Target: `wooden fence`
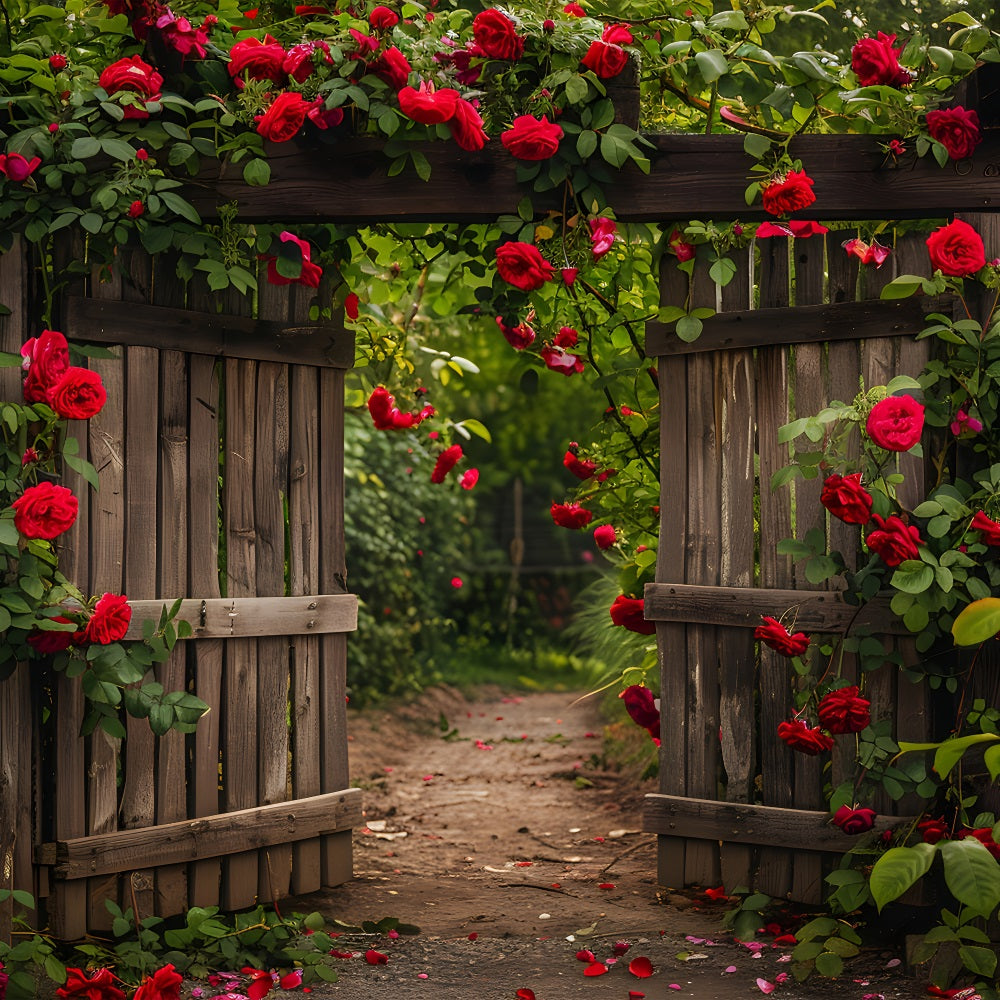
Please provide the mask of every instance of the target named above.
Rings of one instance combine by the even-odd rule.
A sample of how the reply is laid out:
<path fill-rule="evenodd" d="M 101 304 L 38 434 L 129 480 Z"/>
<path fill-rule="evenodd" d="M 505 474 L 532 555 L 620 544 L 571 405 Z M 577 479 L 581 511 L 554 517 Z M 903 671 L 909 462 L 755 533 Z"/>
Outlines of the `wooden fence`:
<path fill-rule="evenodd" d="M 895 273 L 930 273 L 923 233 L 904 235 L 882 270 L 861 266 L 840 247 L 844 234 L 830 233 L 826 238 L 757 240 L 758 260 L 751 253 L 717 304 L 714 285 L 699 269 L 693 278 L 692 304 L 721 308 L 695 343 L 685 344 L 661 326 L 647 329 L 647 350 L 658 356 L 661 408 L 661 531 L 656 583 L 646 586 L 646 617 L 657 622 L 663 712 L 660 793 L 647 796 L 645 828 L 659 835 L 659 879 L 664 885 L 744 886 L 810 903 L 822 899 L 824 874 L 833 855 L 846 851 L 854 841 L 829 824 L 822 784 L 845 779 L 854 748 L 834 750 L 831 773 L 824 773 L 820 759 L 793 753 L 776 737 L 777 725 L 788 717 L 797 680 L 787 660 L 765 647 L 756 648 L 752 632 L 762 615 L 793 615 L 797 628 L 812 633 L 842 633 L 856 612 L 832 592 L 809 584 L 789 558 L 777 555 L 777 542 L 819 527 L 849 561 L 858 558 L 859 530 L 827 516 L 819 501 L 821 478 L 770 491 L 771 475 L 789 462 L 789 446 L 778 443 L 777 429 L 795 417 L 815 414 L 832 400 L 850 401 L 865 386 L 884 384 L 896 374 L 919 375 L 932 342 L 914 340 L 926 311 L 943 304 L 932 300 L 873 301 Z M 925 685 L 910 684 L 891 663 L 867 675 L 866 690 L 876 718 L 894 717 L 896 739 L 934 738 Z M 924 470 L 920 459 L 902 455 L 900 499 L 910 505 L 923 495 Z M 687 278 L 666 258 L 660 284 L 664 303 L 684 302 Z M 905 632 L 877 601 L 854 623 L 878 633 Z M 875 802 L 883 826 L 911 803 Z M 965 216 L 995 244 L 996 218 Z M 917 658 L 910 638 L 897 634 L 895 646 L 909 664 Z M 848 656 L 844 674 L 856 679 L 857 662 Z"/>
<path fill-rule="evenodd" d="M 344 882 L 352 873 L 350 829 L 360 818 L 360 791 L 348 787 L 345 721 L 346 633 L 356 627 L 357 599 L 346 593 L 343 529 L 343 378 L 353 361 L 353 338 L 339 326 L 306 323 L 309 289 L 260 286 L 258 316 L 248 316 L 242 297 L 226 299 L 177 281 L 170 262 L 137 254 L 126 259 L 123 278 L 71 287 L 58 325 L 71 341 L 115 345 L 116 360 L 90 360 L 109 392 L 101 414 L 71 429 L 100 475 L 100 490 L 92 493 L 78 476 L 65 477 L 81 501 L 78 523 L 61 541 L 61 569 L 87 593 L 126 592 L 134 608 L 131 637 L 141 636 L 141 621 L 178 596 L 194 632 L 154 673 L 167 689 L 190 689 L 212 707 L 193 735 L 153 736 L 145 721 L 128 719 L 125 745 L 100 731 L 81 738 L 82 704 L 79 681 L 33 673 L 23 666 L 0 685 L 0 855 L 4 885 L 26 889 L 41 899 L 53 934 L 69 940 L 110 926 L 105 899 L 136 908 L 140 916 L 177 914 L 196 904 L 236 909 Z M 13 310 L 0 324 L 0 350 L 15 352 L 30 334 L 30 262 L 17 251 L 0 256 L 0 299 Z M 20 399 L 20 372 L 1 369 L 0 399 Z M 0 907 L 0 937 L 7 935 L 10 902 Z M 47 723 L 40 722 L 44 705 L 54 713 Z"/>

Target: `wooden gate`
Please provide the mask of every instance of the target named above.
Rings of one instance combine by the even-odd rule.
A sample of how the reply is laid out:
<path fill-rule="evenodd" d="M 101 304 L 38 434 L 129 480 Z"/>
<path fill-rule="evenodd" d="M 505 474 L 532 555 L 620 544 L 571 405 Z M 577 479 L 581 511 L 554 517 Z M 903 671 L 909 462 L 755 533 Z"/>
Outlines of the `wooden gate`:
<path fill-rule="evenodd" d="M 343 528 L 343 372 L 353 364 L 353 336 L 335 324 L 307 324 L 309 289 L 260 286 L 258 314 L 250 317 L 242 296 L 223 301 L 193 283 L 188 294 L 168 261 L 137 254 L 126 259 L 123 278 L 69 289 L 60 326 L 71 342 L 115 344 L 116 360 L 90 360 L 108 389 L 108 402 L 98 417 L 70 428 L 101 477 L 99 492 L 69 473 L 66 483 L 80 499 L 80 516 L 62 543 L 61 569 L 87 593 L 126 592 L 135 610 L 129 638 L 141 637 L 141 622 L 178 597 L 194 632 L 155 673 L 167 689 L 190 689 L 212 707 L 193 735 L 153 736 L 145 721 L 128 718 L 125 744 L 99 731 L 80 737 L 83 708 L 79 681 L 33 675 L 23 665 L 0 688 L 0 844 L 5 882 L 48 900 L 49 927 L 56 936 L 71 939 L 110 926 L 106 898 L 145 915 L 175 915 L 196 904 L 236 909 L 344 882 L 352 873 L 350 829 L 360 818 L 360 790 L 349 789 L 345 717 L 346 633 L 356 627 L 357 598 L 346 593 Z M 0 299 L 13 309 L 0 328 L 0 350 L 15 352 L 29 335 L 28 263 L 21 253 L 0 256 Z M 20 399 L 20 372 L 2 369 L 0 399 Z M 38 722 L 43 700 L 55 714 L 46 727 Z"/>
<path fill-rule="evenodd" d="M 758 239 L 759 261 L 751 248 L 743 267 L 716 303 L 714 285 L 700 269 L 693 278 L 692 305 L 721 308 L 695 343 L 686 344 L 660 326 L 647 331 L 647 352 L 659 356 L 661 415 L 661 525 L 657 582 L 646 587 L 645 615 L 657 623 L 663 714 L 660 793 L 646 797 L 645 828 L 659 835 L 659 879 L 664 885 L 743 886 L 810 903 L 823 898 L 823 878 L 832 856 L 850 848 L 852 840 L 828 823 L 820 759 L 794 754 L 776 737 L 777 725 L 788 717 L 796 680 L 787 659 L 755 643 L 752 632 L 763 614 L 778 617 L 791 610 L 798 628 L 810 633 L 842 633 L 856 613 L 830 589 L 818 590 L 775 548 L 780 540 L 822 527 L 832 548 L 856 561 L 858 529 L 827 517 L 819 501 L 820 479 L 770 491 L 771 475 L 789 462 L 788 446 L 778 442 L 778 429 L 797 416 L 813 415 L 834 399 L 850 402 L 864 386 L 884 384 L 896 374 L 918 375 L 927 360 L 930 341 L 914 341 L 936 300 L 876 301 L 881 287 L 897 273 L 929 273 L 923 234 L 901 236 L 891 260 L 879 271 L 848 256 L 840 245 L 844 233 L 825 237 Z M 895 717 L 897 739 L 932 739 L 925 686 L 908 683 L 894 664 L 885 664 L 865 681 L 875 718 Z M 853 623 L 897 634 L 896 647 L 911 664 L 916 652 L 898 621 L 876 600 Z M 900 500 L 915 504 L 924 493 L 922 460 L 902 454 Z M 664 303 L 685 301 L 687 277 L 665 262 L 661 283 Z M 845 780 L 854 755 L 833 752 L 833 783 Z M 881 829 L 909 804 L 876 801 Z M 848 657 L 845 676 L 857 677 L 857 662 Z M 966 216 L 982 232 L 990 220 Z"/>

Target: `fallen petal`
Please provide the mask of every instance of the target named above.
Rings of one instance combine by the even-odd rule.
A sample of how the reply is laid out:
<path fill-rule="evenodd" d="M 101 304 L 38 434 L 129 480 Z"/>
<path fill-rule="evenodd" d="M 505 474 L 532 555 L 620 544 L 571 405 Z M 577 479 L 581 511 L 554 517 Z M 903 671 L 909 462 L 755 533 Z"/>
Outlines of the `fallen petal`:
<path fill-rule="evenodd" d="M 645 993 L 637 991 L 630 990 L 628 994 L 629 1000 L 641 1000 L 645 997 Z"/>
<path fill-rule="evenodd" d="M 737 971 L 737 967 L 733 965 L 730 965 L 723 971 L 728 974 L 734 973 Z"/>
<path fill-rule="evenodd" d="M 380 965 L 388 963 L 388 956 L 373 949 L 369 949 L 365 954 L 365 961 L 371 965 Z"/>
<path fill-rule="evenodd" d="M 647 978 L 653 974 L 654 969 L 652 964 L 648 957 L 642 956 L 638 956 L 629 963 L 628 968 L 629 972 L 638 978 Z"/>
<path fill-rule="evenodd" d="M 537 1000 L 534 991 L 529 988 L 521 988 L 516 991 L 516 997 L 520 1000 Z"/>
<path fill-rule="evenodd" d="M 279 983 L 280 988 L 286 990 L 291 990 L 296 988 L 302 984 L 302 969 L 297 969 L 292 971 L 280 978 Z"/>
<path fill-rule="evenodd" d="M 584 975 L 590 977 L 605 975 L 608 971 L 607 966 L 600 962 L 592 962 L 584 971 Z"/>
<path fill-rule="evenodd" d="M 769 994 L 773 993 L 776 988 L 774 984 L 762 978 L 757 978 L 756 984 L 762 993 Z"/>
<path fill-rule="evenodd" d="M 897 958 L 894 958 L 889 960 L 886 964 L 885 968 L 895 968 L 901 964 L 901 959 Z"/>
<path fill-rule="evenodd" d="M 606 882 L 599 884 L 598 888 L 608 890 L 616 888 L 615 884 Z"/>
<path fill-rule="evenodd" d="M 596 961 L 596 956 L 591 950 L 581 950 L 576 953 L 576 959 L 583 962 L 590 964 Z"/>

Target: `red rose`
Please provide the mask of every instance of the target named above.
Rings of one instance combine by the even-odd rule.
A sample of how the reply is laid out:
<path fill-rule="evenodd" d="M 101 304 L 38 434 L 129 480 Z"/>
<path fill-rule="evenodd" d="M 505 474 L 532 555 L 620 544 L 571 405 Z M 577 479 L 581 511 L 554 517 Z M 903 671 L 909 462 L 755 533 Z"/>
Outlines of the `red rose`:
<path fill-rule="evenodd" d="M 369 64 L 368 70 L 395 90 L 398 91 L 405 86 L 412 68 L 404 54 L 397 47 L 389 47 L 376 60 Z"/>
<path fill-rule="evenodd" d="M 805 633 L 799 632 L 792 635 L 784 625 L 772 617 L 768 616 L 762 616 L 762 625 L 755 627 L 754 637 L 781 654 L 790 657 L 802 655 L 809 646 L 810 639 Z"/>
<path fill-rule="evenodd" d="M 257 132 L 266 139 L 275 142 L 283 142 L 293 139 L 302 128 L 309 111 L 317 106 L 317 102 L 307 102 L 300 92 L 283 92 L 278 95 L 264 114 L 257 117 Z"/>
<path fill-rule="evenodd" d="M 460 148 L 471 151 L 482 149 L 487 141 L 488 137 L 483 127 L 483 120 L 472 103 L 460 98 L 456 102 L 453 116 L 447 123 L 452 136 Z"/>
<path fill-rule="evenodd" d="M 555 269 L 543 256 L 534 244 L 513 241 L 500 245 L 495 251 L 498 273 L 503 280 L 526 292 L 538 289 L 553 277 Z"/>
<path fill-rule="evenodd" d="M 503 322 L 503 318 L 498 316 L 495 320 L 508 343 L 517 350 L 525 350 L 536 338 L 535 332 L 526 320 L 519 323 L 513 327 L 508 326 Z"/>
<path fill-rule="evenodd" d="M 643 610 L 643 603 L 642 599 L 630 598 L 624 595 L 618 595 L 610 607 L 610 616 L 614 625 L 623 627 L 631 631 L 646 635 L 655 634 L 655 622 L 645 620 Z"/>
<path fill-rule="evenodd" d="M 238 42 L 231 47 L 228 70 L 237 88 L 242 89 L 244 85 L 243 72 L 251 80 L 269 80 L 279 84 L 283 83 L 285 79 L 283 67 L 286 53 L 281 44 L 269 34 L 262 40 L 252 37 Z"/>
<path fill-rule="evenodd" d="M 556 153 L 564 131 L 558 124 L 550 123 L 545 115 L 538 118 L 531 115 L 521 115 L 514 119 L 511 127 L 501 135 L 501 140 L 506 149 L 516 158 L 531 161 L 548 159 Z"/>
<path fill-rule="evenodd" d="M 591 460 L 578 458 L 577 453 L 574 449 L 578 447 L 574 442 L 564 454 L 563 462 L 564 467 L 568 469 L 573 475 L 582 480 L 586 480 L 592 477 L 596 472 L 596 463 Z"/>
<path fill-rule="evenodd" d="M 561 326 L 553 341 L 555 346 L 564 348 L 576 346 L 579 340 L 579 334 L 574 328 L 566 326 Z"/>
<path fill-rule="evenodd" d="M 816 198 L 813 192 L 813 180 L 803 171 L 790 170 L 786 175 L 773 178 L 761 189 L 764 209 L 771 214 L 776 215 L 788 214 L 802 209 L 815 202 Z"/>
<path fill-rule="evenodd" d="M 431 475 L 431 482 L 437 484 L 443 483 L 447 475 L 462 457 L 463 453 L 461 446 L 455 444 L 444 450 L 438 457 Z"/>
<path fill-rule="evenodd" d="M 596 527 L 594 531 L 594 537 L 595 543 L 599 549 L 606 550 L 612 547 L 617 541 L 616 531 L 613 525 L 607 524 Z"/>
<path fill-rule="evenodd" d="M 68 347 L 65 337 L 59 331 L 43 330 L 39 337 L 29 339 L 22 347 L 20 352 L 23 358 L 22 366 L 26 371 L 23 387 L 24 398 L 27 403 L 45 402 L 49 388 L 56 383 L 70 366 Z"/>
<path fill-rule="evenodd" d="M 593 41 L 581 61 L 584 66 L 594 72 L 599 79 L 608 79 L 616 76 L 622 72 L 628 62 L 628 54 L 618 45 L 608 43 L 604 41 Z"/>
<path fill-rule="evenodd" d="M 48 60 L 49 66 L 52 72 L 58 72 L 65 68 L 67 64 L 67 60 L 64 54 L 58 53 L 53 53 Z"/>
<path fill-rule="evenodd" d="M 42 162 L 40 158 L 36 156 L 29 160 L 19 153 L 0 154 L 0 173 L 12 181 L 18 183 L 25 181 L 37 168 Z"/>
<path fill-rule="evenodd" d="M 950 839 L 950 828 L 943 818 L 938 818 L 920 821 L 917 825 L 917 829 L 921 834 L 924 843 L 935 844 L 944 839 Z"/>
<path fill-rule="evenodd" d="M 843 804 L 834 814 L 830 822 L 842 829 L 844 833 L 851 835 L 860 834 L 872 830 L 877 813 L 872 808 L 852 808 Z"/>
<path fill-rule="evenodd" d="M 778 737 L 792 749 L 810 756 L 814 756 L 833 747 L 834 741 L 817 727 L 811 729 L 805 721 L 799 720 L 781 722 L 778 727 Z"/>
<path fill-rule="evenodd" d="M 817 709 L 820 724 L 833 734 L 847 734 L 860 732 L 870 724 L 870 702 L 858 695 L 858 686 L 849 686 L 829 692 L 819 701 Z"/>
<path fill-rule="evenodd" d="M 470 468 L 463 473 L 459 484 L 462 489 L 467 490 L 473 489 L 478 482 L 480 473 L 478 469 L 474 468 Z"/>
<path fill-rule="evenodd" d="M 356 29 L 350 27 L 349 32 L 357 44 L 357 48 L 353 54 L 353 58 L 363 58 L 379 49 L 380 41 L 375 36 L 364 34 Z"/>
<path fill-rule="evenodd" d="M 291 48 L 286 54 L 282 64 L 282 71 L 298 83 L 302 83 L 311 76 L 316 67 L 315 54 L 318 51 L 322 53 L 322 60 L 329 64 L 333 64 L 327 42 L 314 40 L 301 43 Z"/>
<path fill-rule="evenodd" d="M 129 58 L 123 58 L 107 67 L 101 74 L 98 84 L 110 95 L 118 93 L 137 94 L 143 103 L 159 100 L 163 78 L 153 67 L 142 60 L 137 54 Z M 124 118 L 129 119 L 144 119 L 150 117 L 145 107 L 133 103 L 124 105 Z"/>
<path fill-rule="evenodd" d="M 144 981 L 134 995 L 133 1000 L 180 1000 L 180 987 L 184 978 L 177 972 L 172 964 L 168 964 L 154 972 L 151 976 Z"/>
<path fill-rule="evenodd" d="M 92 644 L 107 645 L 118 641 L 124 637 L 127 632 L 132 615 L 132 610 L 127 601 L 127 596 L 104 593 L 98 601 L 84 632 L 83 644 Z"/>
<path fill-rule="evenodd" d="M 895 568 L 905 561 L 919 559 L 918 545 L 922 544 L 917 527 L 906 525 L 898 515 L 892 515 L 884 520 L 876 514 L 872 517 L 878 525 L 877 529 L 871 532 L 866 539 L 867 546 L 879 555 L 888 567 Z"/>
<path fill-rule="evenodd" d="M 504 14 L 493 7 L 476 15 L 472 24 L 474 41 L 485 58 L 515 61 L 521 58 L 524 48 L 525 38 L 517 34 L 514 22 Z"/>
<path fill-rule="evenodd" d="M 873 499 L 861 484 L 861 473 L 856 473 L 846 476 L 833 473 L 825 480 L 820 497 L 820 503 L 836 517 L 845 523 L 863 525 L 870 521 Z"/>
<path fill-rule="evenodd" d="M 399 22 L 399 16 L 389 8 L 380 4 L 372 10 L 369 16 L 369 22 L 372 28 L 379 30 L 391 28 Z"/>
<path fill-rule="evenodd" d="M 137 218 L 144 214 L 145 206 L 141 200 L 135 199 L 130 205 L 127 213 L 130 218 Z"/>
<path fill-rule="evenodd" d="M 584 508 L 579 504 L 574 502 L 565 504 L 553 503 L 550 509 L 551 516 L 556 525 L 576 530 L 585 526 L 594 518 L 592 512 Z"/>
<path fill-rule="evenodd" d="M 563 6 L 563 12 L 569 16 L 581 18 L 587 16 L 584 8 L 579 4 L 575 2 L 569 2 Z"/>
<path fill-rule="evenodd" d="M 968 529 L 980 532 L 980 540 L 986 544 L 992 546 L 1000 546 L 1000 524 L 987 517 L 984 512 L 980 510 L 975 513 Z"/>
<path fill-rule="evenodd" d="M 957 219 L 952 222 L 934 231 L 926 240 L 931 266 L 948 276 L 965 277 L 975 274 L 985 266 L 986 262 L 984 245 L 981 237 L 972 226 L 962 220 Z"/>
<path fill-rule="evenodd" d="M 69 489 L 44 481 L 34 486 L 28 487 L 12 505 L 15 512 L 14 525 L 25 538 L 50 540 L 69 529 L 75 521 L 78 513 L 78 500 Z"/>
<path fill-rule="evenodd" d="M 63 374 L 48 390 L 46 399 L 49 405 L 59 417 L 64 419 L 85 420 L 99 413 L 106 401 L 107 394 L 99 374 L 84 368 L 70 367 Z"/>
<path fill-rule="evenodd" d="M 622 45 L 631 44 L 634 39 L 629 25 L 624 23 L 606 25 L 602 31 L 601 40 L 609 44 Z"/>
<path fill-rule="evenodd" d="M 607 253 L 613 246 L 616 239 L 617 226 L 613 220 L 605 217 L 598 217 L 587 221 L 591 232 L 592 256 L 596 259 Z"/>
<path fill-rule="evenodd" d="M 875 39 L 868 37 L 860 39 L 853 47 L 851 53 L 851 66 L 861 86 L 885 85 L 895 87 L 902 87 L 911 81 L 909 73 L 899 65 L 898 57 L 901 50 L 892 47 L 897 38 L 895 34 L 887 35 L 880 31 Z"/>
<path fill-rule="evenodd" d="M 279 237 L 281 242 L 293 242 L 300 248 L 302 255 L 302 269 L 298 278 L 287 277 L 279 273 L 277 267 L 277 258 L 273 256 L 265 257 L 268 263 L 267 274 L 268 283 L 280 286 L 295 283 L 314 288 L 318 287 L 322 274 L 322 268 L 318 265 L 311 262 L 311 247 L 308 241 L 299 238 L 288 231 L 282 231 Z"/>
<path fill-rule="evenodd" d="M 425 81 L 420 84 L 419 90 L 409 86 L 402 87 L 398 93 L 400 108 L 403 113 L 412 120 L 422 124 L 430 125 L 446 122 L 455 115 L 457 102 L 460 98 L 458 92 L 449 88 L 435 90 L 432 84 Z"/>
<path fill-rule="evenodd" d="M 956 107 L 931 111 L 926 114 L 927 133 L 946 148 L 950 159 L 959 160 L 969 157 L 982 140 L 977 111 L 962 107 Z"/>
<path fill-rule="evenodd" d="M 963 829 L 956 835 L 955 839 L 960 840 L 970 838 L 976 839 L 986 847 L 989 852 L 996 860 L 1000 861 L 1000 844 L 994 840 L 991 827 L 986 827 L 975 829 Z"/>
<path fill-rule="evenodd" d="M 652 691 L 644 685 L 631 685 L 622 692 L 620 696 L 624 703 L 625 708 L 632 721 L 649 732 L 658 745 L 660 733 L 660 712 L 656 705 Z M 648 624 L 643 620 L 643 627 Z"/>
<path fill-rule="evenodd" d="M 582 358 L 557 347 L 551 346 L 542 347 L 540 354 L 547 368 L 569 377 L 575 374 L 582 374 L 585 368 L 584 362 Z"/>
<path fill-rule="evenodd" d="M 434 407 L 426 406 L 418 413 L 404 413 L 396 407 L 394 398 L 384 386 L 379 385 L 372 392 L 367 403 L 375 428 L 381 430 L 400 430 L 407 429 L 417 426 L 424 420 L 434 415 Z"/>
<path fill-rule="evenodd" d="M 96 970 L 90 978 L 80 968 L 67 968 L 67 980 L 56 992 L 56 996 L 60 998 L 84 998 L 84 1000 L 126 1000 L 126 994 L 114 986 L 113 975 L 109 969 L 103 968 Z"/>
<path fill-rule="evenodd" d="M 41 655 L 51 655 L 62 651 L 69 647 L 73 641 L 75 631 L 64 631 L 36 629 L 28 635 L 27 640 L 34 650 Z M 63 624 L 72 624 L 71 620 L 61 616 L 56 616 L 50 620 Z"/>
<path fill-rule="evenodd" d="M 889 451 L 900 452 L 908 451 L 919 441 L 924 425 L 924 406 L 909 395 L 888 396 L 876 403 L 869 414 L 866 424 L 866 430 L 869 436 L 876 445 Z"/>

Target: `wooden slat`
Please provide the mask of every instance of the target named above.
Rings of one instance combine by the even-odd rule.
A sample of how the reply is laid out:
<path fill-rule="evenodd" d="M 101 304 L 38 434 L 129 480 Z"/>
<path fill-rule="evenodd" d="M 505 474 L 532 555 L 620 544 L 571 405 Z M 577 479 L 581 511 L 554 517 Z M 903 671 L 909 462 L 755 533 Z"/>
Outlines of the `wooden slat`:
<path fill-rule="evenodd" d="M 847 834 L 831 824 L 829 811 L 736 804 L 651 793 L 645 796 L 643 812 L 643 829 L 647 832 L 700 839 L 767 846 L 790 852 L 824 852 L 842 854 L 857 846 L 861 838 Z M 877 830 L 909 826 L 916 818 L 885 815 L 877 818 Z"/>
<path fill-rule="evenodd" d="M 77 340 L 162 348 L 216 357 L 252 359 L 343 368 L 351 367 L 354 359 L 354 334 L 335 323 L 289 325 L 280 321 L 258 320 L 242 316 L 167 307 L 70 297 L 67 306 L 67 336 Z"/>
<path fill-rule="evenodd" d="M 273 181 L 262 188 L 244 184 L 239 166 L 230 165 L 221 178 L 213 163 L 185 193 L 205 219 L 214 216 L 221 204 L 239 202 L 241 222 L 306 221 L 494 221 L 498 215 L 513 213 L 525 192 L 516 180 L 517 162 L 495 141 L 478 152 L 462 152 L 446 141 L 413 146 L 427 157 L 432 171 L 428 183 L 387 177 L 381 144 L 373 140 L 353 140 L 340 144 L 334 157 L 306 156 L 286 142 L 267 147 Z M 898 169 L 886 164 L 883 136 L 805 136 L 791 141 L 790 155 L 803 159 L 815 184 L 816 204 L 801 217 L 842 218 L 928 218 L 993 205 L 997 193 L 990 165 L 1000 162 L 1000 136 L 986 132 L 966 171 L 940 170 L 933 161 L 922 157 Z M 648 151 L 652 167 L 648 176 L 631 167 L 614 176 L 613 195 L 617 219 L 624 221 L 660 222 L 667 219 L 762 217 L 760 203 L 748 209 L 744 199 L 746 164 L 742 135 L 671 135 L 648 135 L 655 148 Z M 560 194 L 534 198 L 536 211 L 562 208 Z"/>
<path fill-rule="evenodd" d="M 293 598 L 273 597 L 197 598 L 183 599 L 177 617 L 193 626 L 193 639 L 234 639 L 267 636 L 316 635 L 334 632 L 350 632 L 357 628 L 357 596 L 344 594 L 297 596 Z M 125 639 L 140 639 L 142 635 L 142 622 L 147 619 L 158 620 L 164 606 L 171 606 L 174 599 L 165 598 L 157 600 L 129 601 L 134 613 Z"/>
<path fill-rule="evenodd" d="M 0 815 L 0 888 L 26 890 L 34 895 L 31 860 L 33 831 L 31 808 L 32 780 L 31 727 L 26 721 L 33 718 L 30 683 L 31 678 L 29 664 L 23 663 L 16 667 L 12 675 L 0 683 Z M 15 913 L 22 909 L 9 898 L 0 903 L 0 942 L 11 944 L 12 924 Z"/>
<path fill-rule="evenodd" d="M 829 304 L 814 304 L 719 313 L 704 320 L 702 333 L 695 342 L 687 343 L 678 338 L 669 324 L 650 322 L 646 324 L 646 342 L 648 354 L 656 356 L 703 353 L 729 349 L 742 349 L 770 345 L 817 344 L 823 342 L 881 337 L 910 337 L 922 330 L 927 312 L 950 311 L 953 296 L 918 297 L 883 301 L 876 299 Z M 821 252 L 823 241 L 813 238 L 805 242 L 814 243 Z"/>
<path fill-rule="evenodd" d="M 346 789 L 335 793 L 166 824 L 151 828 L 131 830 L 40 845 L 35 852 L 37 863 L 54 867 L 52 875 L 61 880 L 74 880 L 99 875 L 184 863 L 217 856 L 225 856 L 348 829 L 361 818 L 361 792 L 357 789 Z"/>
<path fill-rule="evenodd" d="M 799 590 L 775 588 L 705 587 L 684 584 L 654 583 L 645 587 L 645 617 L 650 620 L 702 622 L 720 625 L 754 628 L 760 624 L 761 614 L 779 618 L 784 612 L 791 612 L 798 631 L 839 633 L 849 626 L 854 630 L 864 627 L 881 631 L 894 627 L 900 634 L 906 630 L 889 610 L 887 598 L 877 598 L 860 608 L 846 603 L 837 592 Z"/>

